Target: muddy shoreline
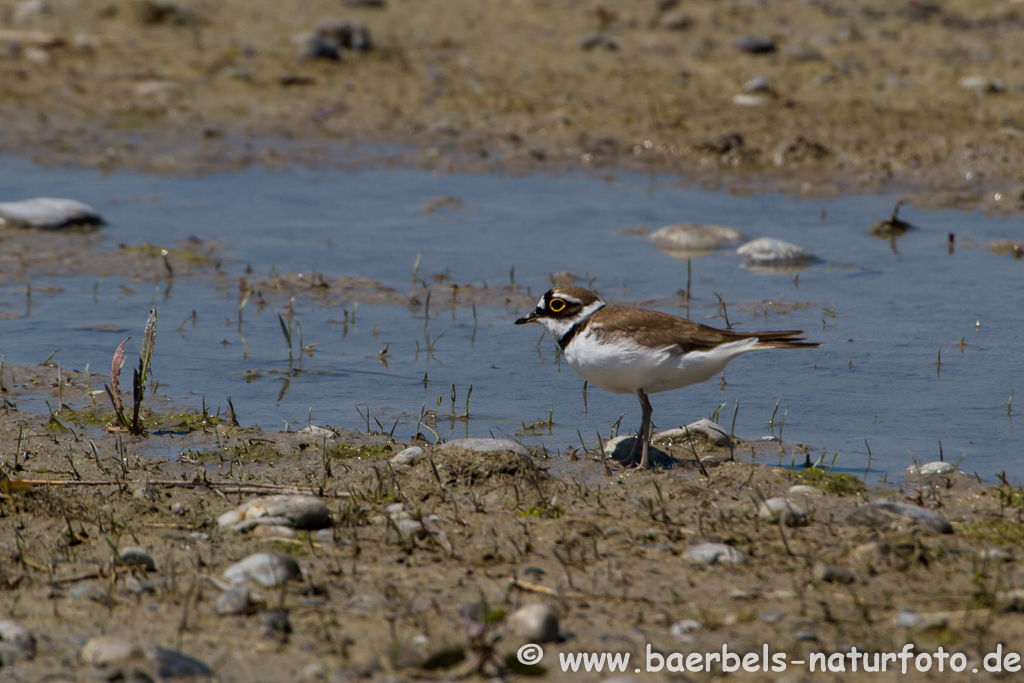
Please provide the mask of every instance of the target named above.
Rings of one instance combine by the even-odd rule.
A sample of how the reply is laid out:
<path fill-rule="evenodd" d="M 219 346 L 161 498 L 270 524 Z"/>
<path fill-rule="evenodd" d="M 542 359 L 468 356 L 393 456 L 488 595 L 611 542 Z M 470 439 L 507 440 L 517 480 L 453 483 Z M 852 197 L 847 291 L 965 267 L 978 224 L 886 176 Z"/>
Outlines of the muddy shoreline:
<path fill-rule="evenodd" d="M 374 163 L 413 165 L 442 170 L 536 173 L 591 169 L 677 174 L 685 181 L 738 192 L 778 190 L 808 196 L 900 191 L 922 207 L 952 207 L 1014 213 L 1024 207 L 1021 101 L 1024 89 L 1017 67 L 1024 16 L 1016 5 L 910 3 L 886 9 L 871 3 L 687 3 L 583 2 L 568 7 L 539 1 L 494 3 L 485 9 L 459 2 L 305 3 L 285 13 L 274 3 L 119 0 L 97 6 L 58 2 L 9 6 L 1 13 L 0 144 L 5 152 L 44 163 L 161 173 L 209 173 L 252 165 L 355 166 Z M 346 27 L 365 31 L 365 41 L 332 52 L 309 36 L 333 40 Z"/>

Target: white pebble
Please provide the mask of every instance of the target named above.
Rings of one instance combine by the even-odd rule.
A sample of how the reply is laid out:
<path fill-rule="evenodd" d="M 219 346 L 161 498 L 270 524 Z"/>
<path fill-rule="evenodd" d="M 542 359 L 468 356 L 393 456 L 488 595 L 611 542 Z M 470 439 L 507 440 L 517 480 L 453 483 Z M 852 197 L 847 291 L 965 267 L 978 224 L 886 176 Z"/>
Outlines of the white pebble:
<path fill-rule="evenodd" d="M 223 578 L 232 583 L 240 584 L 252 579 L 266 587 L 275 586 L 290 580 L 299 578 L 302 574 L 298 564 L 292 557 L 277 553 L 262 552 L 251 555 L 243 560 L 228 567 L 223 573 Z"/>
<path fill-rule="evenodd" d="M 542 643 L 553 642 L 559 638 L 559 625 L 557 616 L 551 606 L 545 603 L 536 602 L 525 605 L 514 612 L 509 618 L 509 622 L 514 634 L 527 642 L 536 643 Z"/>
<path fill-rule="evenodd" d="M 761 520 L 770 523 L 777 523 L 781 520 L 783 524 L 790 527 L 807 526 L 807 518 L 805 510 L 800 506 L 781 497 L 773 497 L 762 502 L 759 506 L 758 514 Z"/>

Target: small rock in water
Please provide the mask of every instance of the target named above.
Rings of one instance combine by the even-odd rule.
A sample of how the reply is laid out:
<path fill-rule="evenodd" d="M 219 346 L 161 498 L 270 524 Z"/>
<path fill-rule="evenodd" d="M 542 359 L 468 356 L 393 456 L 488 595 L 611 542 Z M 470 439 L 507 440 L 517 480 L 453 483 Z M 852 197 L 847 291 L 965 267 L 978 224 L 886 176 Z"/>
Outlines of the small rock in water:
<path fill-rule="evenodd" d="M 99 226 L 105 222 L 95 209 L 77 200 L 61 198 L 34 198 L 15 202 L 0 202 L 0 226 L 8 226 L 43 229 L 55 229 L 79 225 Z"/>
<path fill-rule="evenodd" d="M 154 559 L 145 549 L 134 546 L 129 546 L 123 548 L 118 551 L 117 563 L 124 566 L 130 566 L 141 567 L 148 571 L 156 571 L 156 563 Z"/>
<path fill-rule="evenodd" d="M 284 494 L 251 499 L 237 508 L 221 515 L 218 519 L 219 526 L 238 531 L 245 531 L 259 525 L 287 526 L 298 529 L 319 529 L 331 526 L 330 516 L 327 508 L 323 501 L 315 496 Z"/>
<path fill-rule="evenodd" d="M 671 429 L 656 434 L 652 437 L 652 441 L 680 441 L 697 436 L 705 437 L 711 443 L 715 445 L 729 445 L 729 434 L 720 426 L 707 418 L 703 418 L 688 425 L 684 428 Z"/>
<path fill-rule="evenodd" d="M 525 605 L 514 612 L 509 618 L 509 623 L 514 634 L 527 642 L 536 643 L 545 643 L 557 641 L 559 637 L 559 625 L 557 616 L 553 608 L 545 603 L 536 602 Z"/>
<path fill-rule="evenodd" d="M 0 620 L 0 666 L 10 666 L 21 660 L 30 660 L 34 658 L 36 650 L 36 641 L 32 633 L 14 621 L 6 620 Z"/>
<path fill-rule="evenodd" d="M 935 461 L 921 465 L 911 465 L 906 471 L 908 475 L 933 476 L 951 474 L 957 471 L 956 466 L 951 463 L 940 461 Z"/>
<path fill-rule="evenodd" d="M 146 652 L 146 659 L 155 665 L 155 674 L 158 679 L 185 677 L 212 676 L 213 672 L 207 665 L 195 659 L 178 652 L 161 648 L 154 648 Z"/>
<path fill-rule="evenodd" d="M 418 461 L 423 456 L 425 452 L 421 447 L 413 446 L 403 450 L 393 457 L 392 457 L 390 461 L 393 466 L 404 465 L 411 465 Z"/>
<path fill-rule="evenodd" d="M 689 256 L 703 255 L 717 249 L 745 240 L 747 235 L 732 227 L 716 225 L 678 224 L 663 227 L 651 234 L 650 239 L 659 249 L 671 256 L 684 259 Z"/>
<path fill-rule="evenodd" d="M 737 253 L 742 257 L 745 265 L 766 268 L 783 268 L 809 265 L 818 259 L 815 256 L 801 247 L 775 238 L 762 237 L 748 242 L 737 249 Z"/>
<path fill-rule="evenodd" d="M 100 635 L 89 639 L 82 647 L 79 653 L 80 660 L 85 663 L 96 666 L 108 666 L 120 664 L 143 656 L 142 650 L 136 645 L 125 639 L 109 635 Z"/>
<path fill-rule="evenodd" d="M 866 504 L 856 509 L 845 518 L 848 523 L 872 526 L 888 529 L 895 529 L 903 522 L 910 522 L 919 524 L 930 532 L 941 534 L 953 534 L 953 527 L 945 518 L 930 510 L 916 506 L 897 502 L 881 501 Z"/>
<path fill-rule="evenodd" d="M 236 586 L 225 591 L 218 597 L 215 603 L 215 609 L 218 614 L 223 615 L 236 615 L 246 613 L 253 606 L 250 589 L 245 586 Z"/>
<path fill-rule="evenodd" d="M 479 438 L 467 438 L 448 441 L 439 446 L 439 450 L 466 450 L 482 454 L 509 451 L 520 455 L 529 457 L 529 453 L 523 445 L 509 439 Z"/>
<path fill-rule="evenodd" d="M 774 497 L 761 502 L 758 512 L 760 520 L 770 523 L 777 523 L 781 520 L 784 525 L 791 527 L 806 526 L 808 522 L 805 510 L 800 506 L 781 497 Z"/>
<path fill-rule="evenodd" d="M 731 546 L 719 543 L 708 543 L 688 548 L 683 557 L 684 561 L 694 564 L 701 565 L 726 564 L 737 565 L 743 563 L 746 559 L 745 555 Z"/>
<path fill-rule="evenodd" d="M 814 568 L 813 572 L 815 580 L 822 582 L 848 584 L 856 582 L 856 575 L 851 570 L 818 563 Z"/>
<path fill-rule="evenodd" d="M 240 584 L 252 579 L 267 587 L 274 586 L 301 577 L 301 571 L 297 562 L 289 556 L 277 553 L 263 552 L 251 555 L 243 560 L 228 567 L 223 574 L 224 578 L 232 583 Z"/>

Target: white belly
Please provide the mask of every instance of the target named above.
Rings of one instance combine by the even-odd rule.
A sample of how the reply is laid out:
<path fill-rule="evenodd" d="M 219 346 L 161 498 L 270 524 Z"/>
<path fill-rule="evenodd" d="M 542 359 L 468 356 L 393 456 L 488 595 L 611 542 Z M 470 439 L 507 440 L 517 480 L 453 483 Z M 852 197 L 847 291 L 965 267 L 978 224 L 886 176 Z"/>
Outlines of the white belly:
<path fill-rule="evenodd" d="M 632 394 L 641 389 L 649 394 L 667 391 L 706 381 L 722 372 L 730 360 L 741 354 L 754 349 L 758 342 L 756 338 L 746 339 L 724 345 L 708 351 L 696 351 L 684 354 L 675 346 L 658 349 L 644 347 L 625 339 L 608 342 L 599 342 L 591 334 L 581 334 L 566 348 L 565 357 L 570 367 L 590 383 L 604 390 L 615 393 Z"/>

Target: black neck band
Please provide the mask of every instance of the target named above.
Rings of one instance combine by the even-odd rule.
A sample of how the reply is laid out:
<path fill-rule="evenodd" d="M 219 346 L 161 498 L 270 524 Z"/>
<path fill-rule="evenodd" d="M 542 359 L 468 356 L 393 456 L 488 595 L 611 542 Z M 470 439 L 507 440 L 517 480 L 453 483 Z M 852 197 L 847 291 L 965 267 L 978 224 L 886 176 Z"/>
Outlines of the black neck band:
<path fill-rule="evenodd" d="M 558 343 L 559 347 L 564 351 L 570 342 L 578 335 L 587 319 L 582 319 L 576 323 L 563 335 L 559 338 Z"/>

